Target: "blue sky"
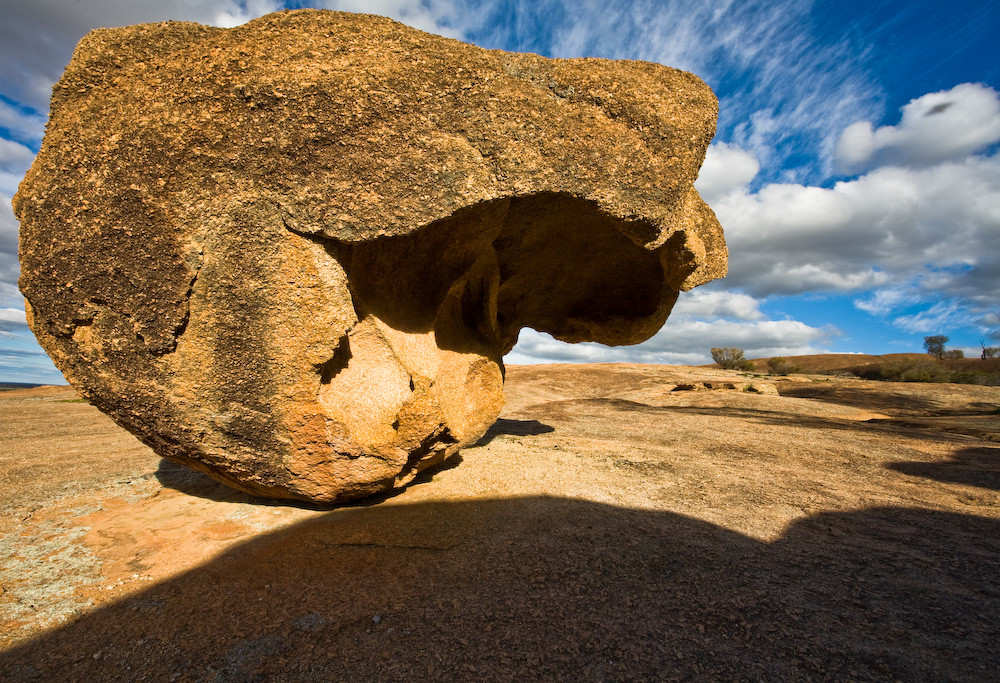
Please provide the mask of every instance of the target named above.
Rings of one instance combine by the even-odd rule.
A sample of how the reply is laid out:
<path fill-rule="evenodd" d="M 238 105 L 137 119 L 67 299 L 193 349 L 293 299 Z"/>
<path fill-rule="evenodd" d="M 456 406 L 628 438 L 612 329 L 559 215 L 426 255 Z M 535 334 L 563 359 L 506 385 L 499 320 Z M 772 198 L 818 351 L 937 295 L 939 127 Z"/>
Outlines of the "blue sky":
<path fill-rule="evenodd" d="M 17 291 L 16 224 L 9 202 L 41 141 L 50 90 L 80 37 L 92 28 L 171 19 L 232 26 L 284 7 L 316 7 L 383 14 L 416 27 L 492 48 L 535 52 L 548 56 L 644 59 L 690 70 L 703 78 L 721 98 L 719 128 L 697 185 L 725 228 L 731 252 L 729 277 L 682 295 L 666 327 L 644 344 L 613 349 L 594 344 L 567 345 L 527 329 L 507 362 L 610 361 L 706 363 L 712 346 L 741 346 L 750 357 L 830 352 L 885 353 L 922 350 L 923 336 L 941 333 L 952 337 L 949 346 L 978 354 L 979 344 L 1000 345 L 1000 55 L 1000 9 L 991 1 L 717 0 L 339 0 L 283 3 L 271 0 L 0 0 L 0 53 L 5 67 L 0 74 L 0 381 L 61 382 L 61 377 L 34 341 L 24 322 L 23 301 Z"/>

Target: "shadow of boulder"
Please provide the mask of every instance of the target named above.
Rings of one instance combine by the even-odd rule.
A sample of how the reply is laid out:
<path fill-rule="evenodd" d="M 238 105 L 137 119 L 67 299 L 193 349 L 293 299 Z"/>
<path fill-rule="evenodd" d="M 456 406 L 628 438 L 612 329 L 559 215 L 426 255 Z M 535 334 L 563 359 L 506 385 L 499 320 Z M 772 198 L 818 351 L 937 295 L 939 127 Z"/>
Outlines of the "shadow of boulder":
<path fill-rule="evenodd" d="M 532 497 L 515 499 L 436 502 L 338 510 L 250 541 L 199 567 L 87 615 L 0 655 L 0 680 L 294 680 L 535 679 L 620 680 L 741 679 L 790 680 L 822 679 L 989 680 L 1000 668 L 1000 520 L 909 508 L 884 508 L 816 515 L 791 525 L 785 535 L 770 544 L 676 513 L 631 509 L 572 499 Z"/>
<path fill-rule="evenodd" d="M 423 470 L 405 487 L 365 498 L 344 503 L 322 504 L 290 499 L 267 498 L 255 496 L 235 489 L 214 479 L 205 473 L 175 462 L 166 458 L 162 458 L 154 476 L 162 486 L 190 495 L 218 502 L 227 502 L 318 510 L 328 510 L 347 507 L 363 507 L 378 504 L 399 495 L 405 488 L 430 482 L 436 474 L 457 466 L 462 462 L 461 453 L 456 453 L 438 464 Z"/>
<path fill-rule="evenodd" d="M 917 461 L 892 463 L 887 466 L 891 469 L 908 475 L 922 477 L 948 483 L 963 484 L 1000 491 L 1000 447 L 971 447 L 961 449 L 954 454 L 950 462 L 923 462 Z"/>

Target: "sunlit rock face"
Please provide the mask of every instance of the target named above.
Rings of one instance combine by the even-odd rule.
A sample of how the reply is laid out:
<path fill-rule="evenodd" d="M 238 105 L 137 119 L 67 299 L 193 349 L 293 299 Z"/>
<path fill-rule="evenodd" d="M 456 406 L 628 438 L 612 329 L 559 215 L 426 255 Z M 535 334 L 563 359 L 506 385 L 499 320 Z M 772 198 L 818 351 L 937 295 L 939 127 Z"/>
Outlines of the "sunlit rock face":
<path fill-rule="evenodd" d="M 32 330 L 66 376 L 89 400 L 161 454 L 253 494 L 325 502 L 354 499 L 398 486 L 483 435 L 502 407 L 503 358 L 525 325 L 570 342 L 638 343 L 662 327 L 679 292 L 725 274 L 727 252 L 717 220 L 692 187 L 715 127 L 717 101 L 706 84 L 690 74 L 652 63 L 587 59 L 556 60 L 489 50 L 424 33 L 380 17 L 306 10 L 273 14 L 229 30 L 172 22 L 95 31 L 83 38 L 54 92 L 45 143 L 13 202 L 21 224 L 22 289 Z"/>

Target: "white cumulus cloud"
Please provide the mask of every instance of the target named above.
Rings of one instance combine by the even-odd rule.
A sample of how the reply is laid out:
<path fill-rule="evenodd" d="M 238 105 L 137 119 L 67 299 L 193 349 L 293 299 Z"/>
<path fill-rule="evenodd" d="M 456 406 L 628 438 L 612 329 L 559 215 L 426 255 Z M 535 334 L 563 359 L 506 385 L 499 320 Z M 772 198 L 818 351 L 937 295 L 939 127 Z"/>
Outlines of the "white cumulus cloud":
<path fill-rule="evenodd" d="M 835 159 L 839 168 L 846 172 L 879 165 L 923 166 L 953 160 L 960 160 L 995 143 L 1000 141 L 1000 98 L 995 90 L 985 85 L 973 83 L 963 83 L 949 90 L 927 94 L 913 100 L 903 107 L 899 124 L 874 128 L 870 121 L 859 121 L 846 128 L 839 139 L 835 149 Z"/>
<path fill-rule="evenodd" d="M 716 142 L 709 147 L 695 186 L 704 200 L 711 205 L 735 191 L 742 190 L 750 183 L 760 170 L 760 164 L 752 154 L 735 146 L 722 142 Z"/>
<path fill-rule="evenodd" d="M 0 331 L 8 331 L 12 329 L 25 328 L 27 324 L 24 310 L 13 308 L 0 307 Z"/>
<path fill-rule="evenodd" d="M 639 345 L 628 347 L 608 347 L 592 343 L 568 344 L 557 341 L 548 335 L 528 329 L 522 330 L 518 343 L 504 361 L 511 364 L 549 362 L 621 362 L 699 365 L 712 363 L 710 348 L 715 347 L 738 347 L 743 349 L 747 358 L 817 354 L 825 352 L 823 347 L 840 333 L 833 327 L 816 328 L 798 321 L 784 320 L 780 321 L 766 320 L 752 322 L 725 320 L 704 321 L 696 320 L 671 320 L 651 339 Z"/>
<path fill-rule="evenodd" d="M 0 138 L 0 195 L 12 196 L 17 190 L 18 185 L 30 166 L 35 154 L 30 148 L 12 140 Z"/>
<path fill-rule="evenodd" d="M 41 140 L 45 124 L 45 117 L 34 112 L 26 111 L 24 107 L 17 107 L 0 99 L 0 128 L 6 129 L 12 138 L 27 142 L 36 142 Z"/>
<path fill-rule="evenodd" d="M 961 162 L 950 162 L 918 169 L 886 167 L 828 188 L 788 184 L 766 186 L 754 194 L 732 194 L 712 205 L 724 227 L 730 250 L 730 273 L 725 282 L 758 297 L 774 294 L 800 294 L 819 291 L 851 292 L 907 282 L 923 273 L 928 288 L 947 287 L 940 295 L 955 294 L 975 280 L 975 289 L 988 296 L 1000 296 L 1000 269 L 996 269 L 996 244 L 1000 243 L 1000 157 L 970 157 Z"/>
<path fill-rule="evenodd" d="M 723 290 L 700 288 L 687 292 L 682 292 L 671 314 L 671 320 L 677 320 L 681 318 L 727 318 L 745 321 L 753 321 L 760 320 L 764 317 L 759 308 L 759 302 L 751 296 L 738 292 Z"/>

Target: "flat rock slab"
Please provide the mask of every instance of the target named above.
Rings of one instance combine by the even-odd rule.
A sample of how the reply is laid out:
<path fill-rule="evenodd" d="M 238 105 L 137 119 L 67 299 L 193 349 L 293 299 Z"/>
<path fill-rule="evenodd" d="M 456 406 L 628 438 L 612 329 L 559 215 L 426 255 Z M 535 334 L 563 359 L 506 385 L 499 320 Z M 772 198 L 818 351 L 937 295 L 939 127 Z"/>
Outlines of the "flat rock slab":
<path fill-rule="evenodd" d="M 0 679 L 155 679 L 413 680 L 430 678 L 725 679 L 985 680 L 1000 668 L 1000 450 L 996 442 L 938 429 L 912 428 L 881 421 L 924 406 L 936 414 L 996 410 L 996 388 L 879 383 L 805 376 L 775 387 L 812 388 L 820 398 L 760 395 L 736 390 L 670 391 L 675 384 L 759 380 L 712 370 L 658 366 L 602 365 L 509 367 L 505 411 L 478 445 L 463 450 L 461 467 L 445 467 L 374 505 L 332 508 L 289 507 L 242 494 L 151 453 L 96 410 L 65 394 L 0 393 L 0 427 L 19 414 L 17 430 L 0 430 L 2 523 Z M 27 493 L 5 471 L 33 466 L 49 494 Z M 81 466 L 73 472 L 54 466 L 71 449 Z M 54 440 L 38 440 L 53 423 Z"/>

